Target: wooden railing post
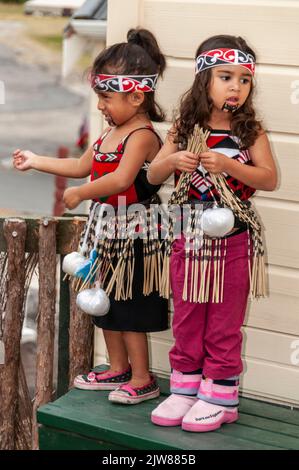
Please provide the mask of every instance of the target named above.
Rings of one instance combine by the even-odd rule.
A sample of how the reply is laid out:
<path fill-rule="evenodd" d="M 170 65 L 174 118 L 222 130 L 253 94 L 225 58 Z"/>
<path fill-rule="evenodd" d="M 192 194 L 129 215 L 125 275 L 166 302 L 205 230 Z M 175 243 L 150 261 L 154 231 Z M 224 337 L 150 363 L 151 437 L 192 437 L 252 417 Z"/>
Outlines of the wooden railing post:
<path fill-rule="evenodd" d="M 25 251 L 26 229 L 26 222 L 21 219 L 6 219 L 3 225 L 4 236 L 6 241 L 8 256 L 7 281 L 7 289 L 8 293 L 5 316 L 4 336 L 5 356 L 5 364 L 1 367 L 0 382 L 2 402 L 0 406 L 2 414 L 0 436 L 0 446 L 1 450 L 14 450 L 16 447 L 16 422 L 18 398 L 19 379 L 20 347 L 23 319 L 24 286 L 25 282 Z"/>
<path fill-rule="evenodd" d="M 40 221 L 39 230 L 39 302 L 37 324 L 37 357 L 36 362 L 37 366 L 35 400 L 34 399 L 33 414 L 32 445 L 33 449 L 38 449 L 38 437 L 36 415 L 37 408 L 43 404 L 50 402 L 52 398 L 53 388 L 54 347 L 55 329 L 56 284 L 56 229 L 57 221 L 51 218 L 49 219 L 45 218 Z"/>
<path fill-rule="evenodd" d="M 88 371 L 92 364 L 93 344 L 93 326 L 91 317 L 79 310 L 76 304 L 76 298 L 77 294 L 70 285 L 70 323 L 69 346 L 69 386 L 72 387 L 75 376 L 80 373 Z M 73 228 L 74 226 L 72 251 L 77 250 L 80 237 L 85 221 L 81 218 L 75 218 Z"/>

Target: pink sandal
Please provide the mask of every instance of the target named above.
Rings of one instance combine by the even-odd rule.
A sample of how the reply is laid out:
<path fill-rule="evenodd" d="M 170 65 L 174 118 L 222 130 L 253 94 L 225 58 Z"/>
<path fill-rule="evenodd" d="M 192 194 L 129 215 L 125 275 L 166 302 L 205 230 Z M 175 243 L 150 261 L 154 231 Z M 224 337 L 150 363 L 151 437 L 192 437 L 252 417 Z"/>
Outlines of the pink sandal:
<path fill-rule="evenodd" d="M 131 367 L 129 366 L 125 371 L 121 372 L 115 372 L 103 371 L 97 372 L 96 368 L 87 374 L 79 375 L 74 379 L 74 386 L 79 389 L 88 390 L 114 390 L 121 385 L 128 383 L 131 378 Z"/>
<path fill-rule="evenodd" d="M 147 384 L 141 387 L 134 387 L 127 384 L 122 385 L 115 390 L 110 393 L 108 397 L 109 401 L 116 403 L 127 404 L 137 404 L 143 401 L 155 398 L 160 395 L 160 390 L 156 380 L 152 375 L 151 377 L 151 381 Z"/>

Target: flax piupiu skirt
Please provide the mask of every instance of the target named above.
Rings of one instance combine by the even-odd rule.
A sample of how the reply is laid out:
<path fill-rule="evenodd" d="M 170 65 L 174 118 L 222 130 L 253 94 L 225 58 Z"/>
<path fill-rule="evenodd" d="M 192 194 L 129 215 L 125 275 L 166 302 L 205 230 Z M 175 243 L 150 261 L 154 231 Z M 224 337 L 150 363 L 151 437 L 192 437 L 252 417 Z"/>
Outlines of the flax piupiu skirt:
<path fill-rule="evenodd" d="M 143 295 L 143 241 L 137 238 L 134 243 L 135 262 L 132 299 L 115 301 L 113 293 L 110 296 L 110 310 L 105 316 L 97 317 L 93 317 L 93 321 L 96 326 L 107 330 L 120 331 L 147 332 L 154 332 L 166 330 L 169 328 L 168 300 L 160 297 L 158 291 L 146 296 Z"/>

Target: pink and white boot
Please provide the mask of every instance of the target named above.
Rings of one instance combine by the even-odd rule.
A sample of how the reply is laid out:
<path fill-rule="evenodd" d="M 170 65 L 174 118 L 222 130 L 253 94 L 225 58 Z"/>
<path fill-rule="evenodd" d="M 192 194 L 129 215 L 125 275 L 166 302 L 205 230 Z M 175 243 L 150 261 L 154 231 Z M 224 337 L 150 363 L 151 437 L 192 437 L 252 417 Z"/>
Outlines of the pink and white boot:
<path fill-rule="evenodd" d="M 186 414 L 182 421 L 182 429 L 186 431 L 197 432 L 203 432 L 212 431 L 220 428 L 222 424 L 235 422 L 238 418 L 238 390 L 239 382 L 238 377 L 234 377 L 224 380 L 215 380 L 204 378 L 201 382 L 197 396 L 199 399 Z"/>
<path fill-rule="evenodd" d="M 183 417 L 193 406 L 197 401 L 196 394 L 199 388 L 201 378 L 201 374 L 184 374 L 174 369 L 170 377 L 170 391 L 173 393 L 157 407 L 152 411 L 151 418 L 152 423 L 162 426 L 178 426 L 182 424 Z"/>
<path fill-rule="evenodd" d="M 197 401 L 184 417 L 182 421 L 182 429 L 186 431 L 197 432 L 206 432 L 215 430 L 221 427 L 222 424 L 227 423 L 232 423 L 238 419 L 238 408 L 231 408 L 217 405 L 206 402 L 201 400 L 197 400 Z"/>
<path fill-rule="evenodd" d="M 178 426 L 182 424 L 183 418 L 188 411 L 193 407 L 194 403 L 198 401 L 197 397 L 192 397 L 181 395 L 175 394 L 171 394 L 167 399 L 162 402 L 159 406 L 152 411 L 151 416 L 151 421 L 155 424 L 161 426 Z"/>

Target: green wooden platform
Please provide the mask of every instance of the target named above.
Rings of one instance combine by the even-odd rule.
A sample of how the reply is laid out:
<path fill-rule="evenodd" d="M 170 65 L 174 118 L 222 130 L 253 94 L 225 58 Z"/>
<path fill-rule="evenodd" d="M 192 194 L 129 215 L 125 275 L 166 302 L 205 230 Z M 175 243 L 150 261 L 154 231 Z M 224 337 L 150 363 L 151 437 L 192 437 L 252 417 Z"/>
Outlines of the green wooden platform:
<path fill-rule="evenodd" d="M 222 426 L 220 430 L 203 434 L 184 432 L 179 427 L 171 428 L 166 428 L 153 425 L 150 421 L 150 412 L 165 398 L 165 394 L 157 399 L 131 406 L 112 404 L 107 400 L 108 392 L 85 391 L 73 389 L 53 403 L 42 406 L 38 411 L 39 435 L 40 449 L 45 450 L 138 450 L 241 450 L 275 450 L 284 449 L 299 450 L 299 411 L 266 403 L 242 398 L 240 406 L 240 418 L 237 423 Z M 166 385 L 166 381 L 162 380 L 162 390 Z"/>

